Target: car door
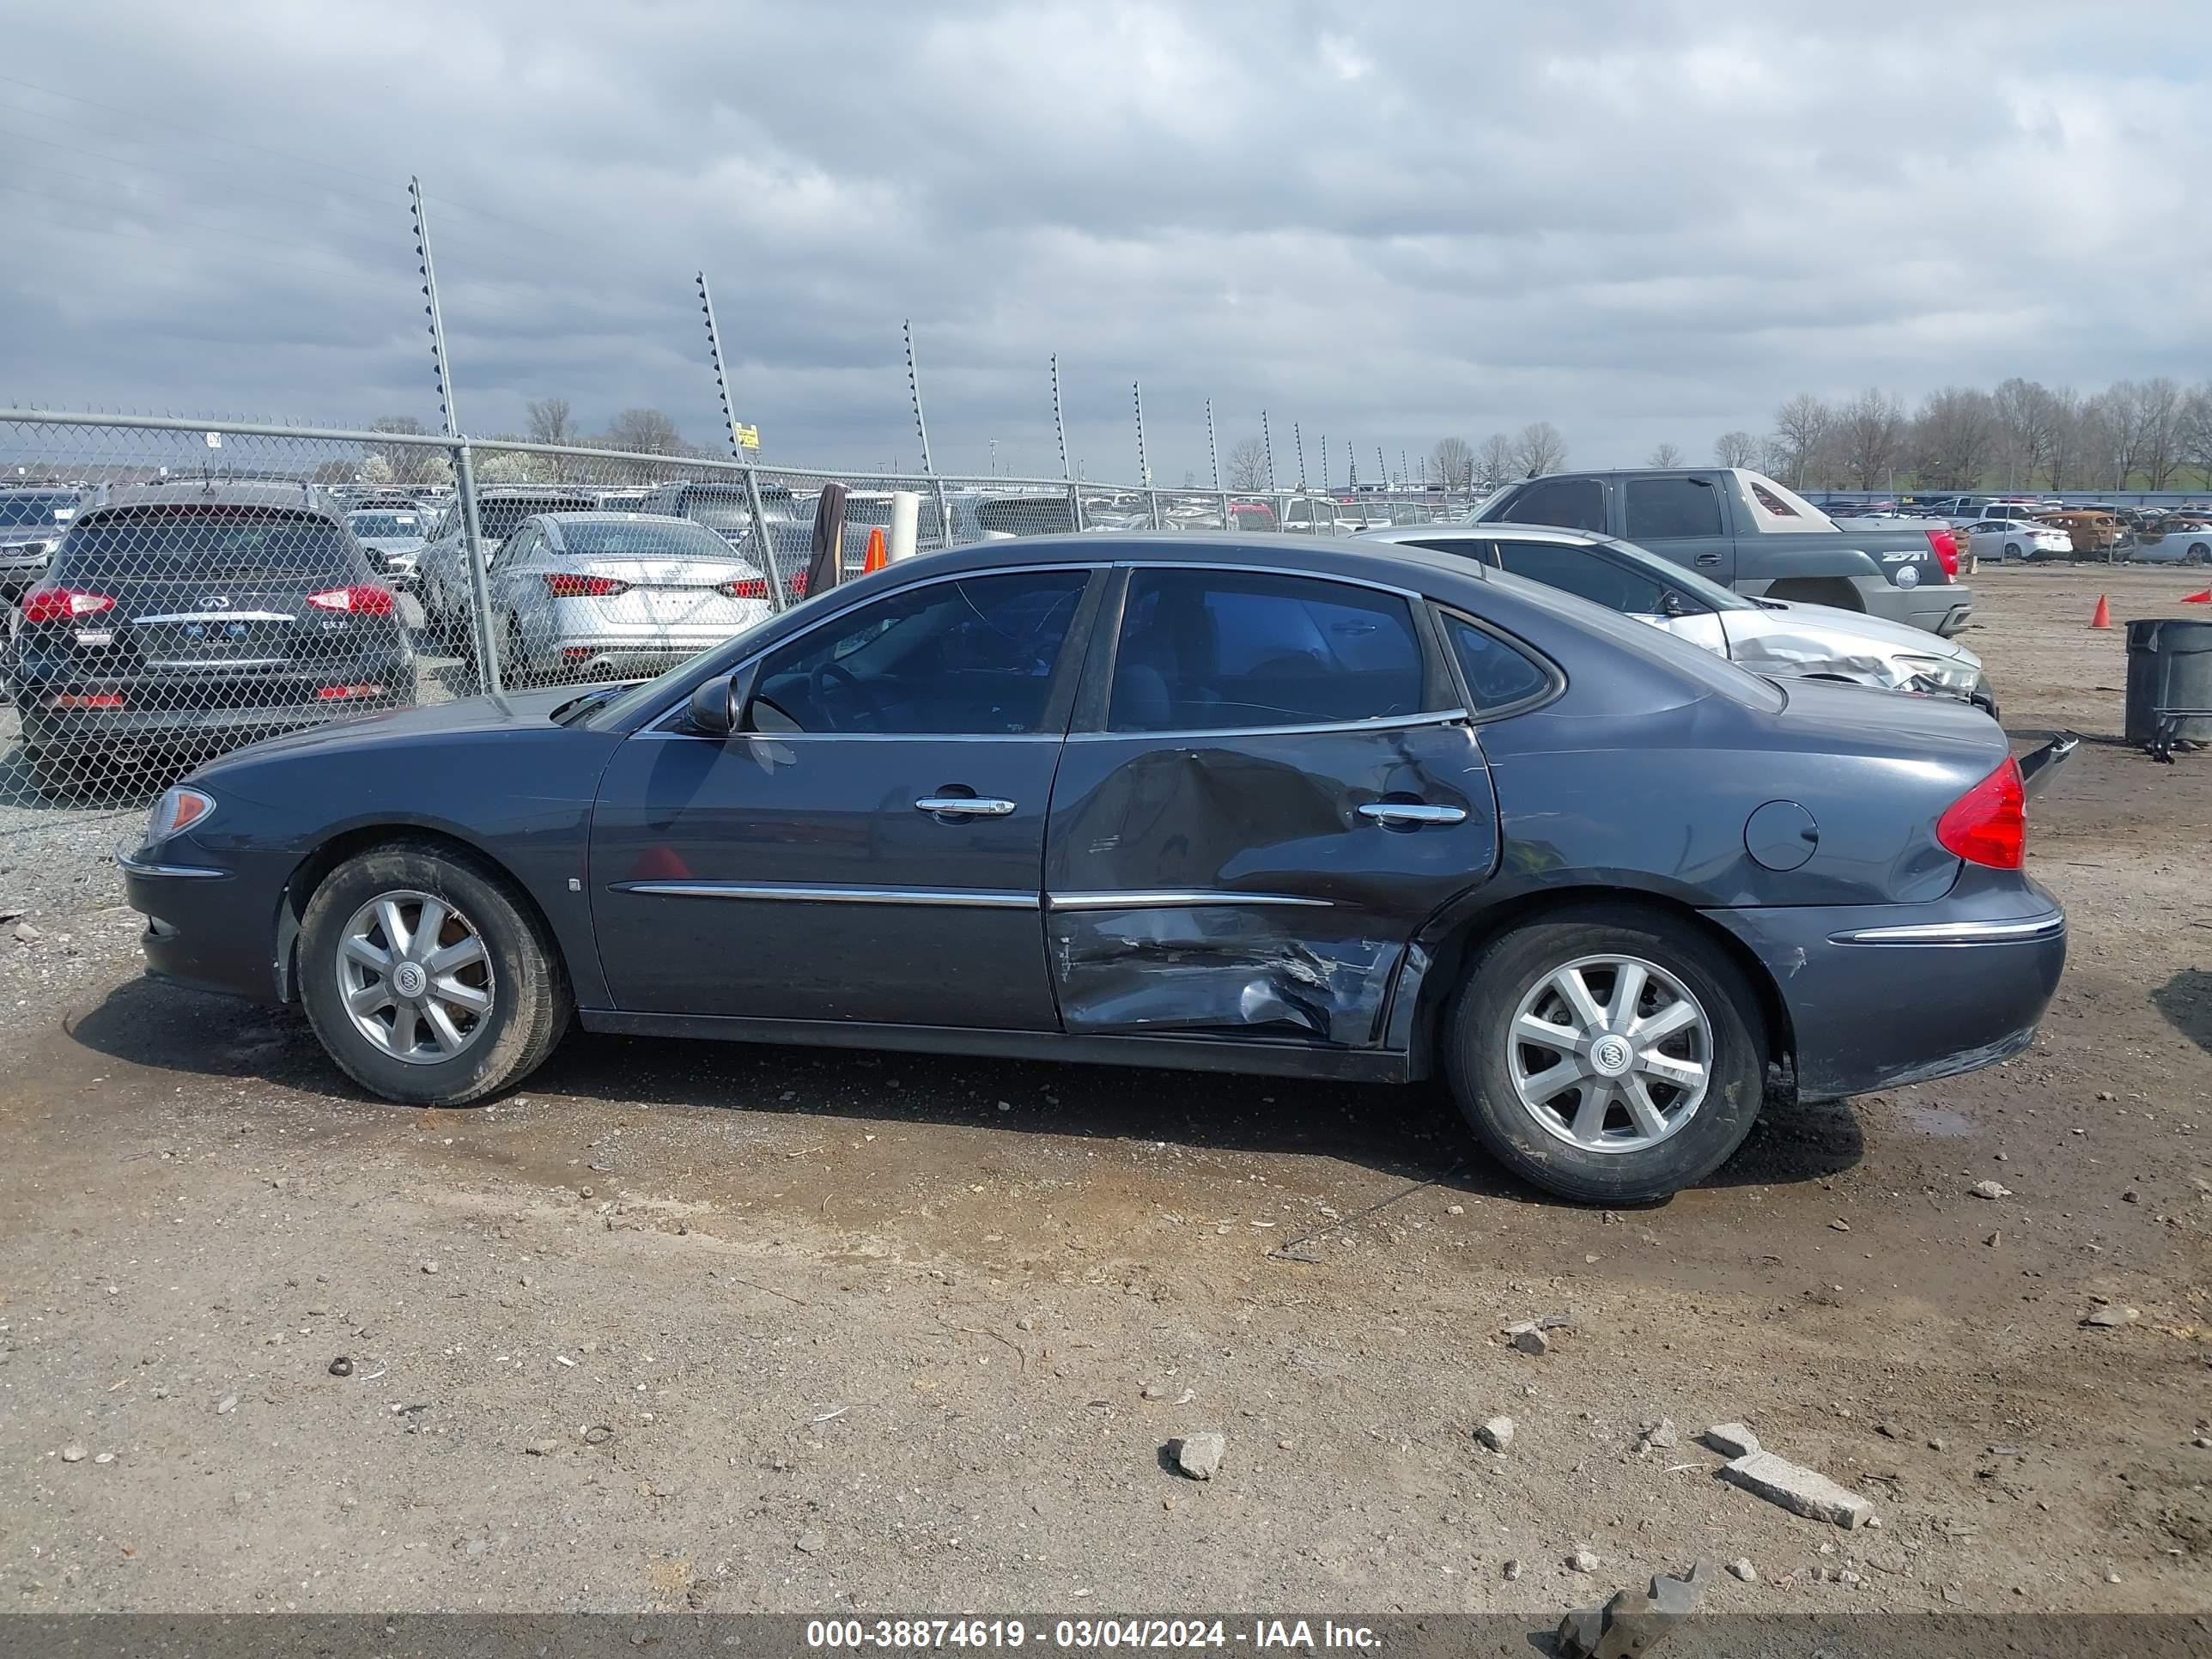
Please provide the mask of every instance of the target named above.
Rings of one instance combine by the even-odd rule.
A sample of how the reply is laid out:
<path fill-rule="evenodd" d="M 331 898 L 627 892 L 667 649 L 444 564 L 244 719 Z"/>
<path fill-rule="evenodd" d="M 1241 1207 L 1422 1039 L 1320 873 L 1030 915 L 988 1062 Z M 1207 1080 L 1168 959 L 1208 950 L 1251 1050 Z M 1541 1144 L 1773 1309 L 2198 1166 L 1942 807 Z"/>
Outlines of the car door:
<path fill-rule="evenodd" d="M 600 957 L 617 1006 L 626 1011 L 767 1019 L 1046 1030 L 1057 1025 L 1038 913 L 1045 823 L 1088 618 L 1104 572 L 1066 566 L 920 579 L 892 593 L 837 611 L 758 659 L 746 730 L 714 738 L 689 730 L 680 710 L 650 723 L 620 747 L 603 778 L 591 836 L 590 878 Z"/>
<path fill-rule="evenodd" d="M 1669 473 L 1627 478 L 1623 484 L 1623 538 L 1729 586 L 1735 580 L 1737 559 L 1728 501 L 1720 475 Z"/>
<path fill-rule="evenodd" d="M 1376 1044 L 1390 985 L 1413 933 L 1439 906 L 1490 876 L 1498 852 L 1498 811 L 1486 766 L 1425 605 L 1408 592 L 1339 579 L 1189 564 L 1129 567 L 1104 606 L 1077 720 L 1055 781 L 1045 860 L 1046 940 L 1064 1027 L 1072 1034 L 1205 1036 L 1358 1047 Z"/>

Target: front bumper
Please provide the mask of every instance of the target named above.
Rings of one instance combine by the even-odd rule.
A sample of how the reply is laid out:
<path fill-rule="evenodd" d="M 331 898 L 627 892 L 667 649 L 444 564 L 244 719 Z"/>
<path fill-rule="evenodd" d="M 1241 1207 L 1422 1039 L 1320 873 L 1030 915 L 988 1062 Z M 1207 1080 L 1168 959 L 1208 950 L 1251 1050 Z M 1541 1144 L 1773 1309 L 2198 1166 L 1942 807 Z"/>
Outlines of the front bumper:
<path fill-rule="evenodd" d="M 178 836 L 161 845 L 114 854 L 124 874 L 125 902 L 149 920 L 141 940 L 150 977 L 185 987 L 264 1001 L 280 1000 L 279 982 L 267 950 L 271 935 L 267 915 L 240 914 L 251 900 L 233 871 L 216 866 L 185 836 Z"/>
<path fill-rule="evenodd" d="M 1832 1099 L 1951 1077 L 1996 1063 L 2027 1048 L 2059 982 L 2066 955 L 2065 917 L 2054 898 L 2030 880 L 1992 884 L 1974 877 L 1937 904 L 1731 909 L 1705 913 L 1752 950 L 1772 977 L 1793 1030 L 1798 1093 L 1806 1101 Z"/>

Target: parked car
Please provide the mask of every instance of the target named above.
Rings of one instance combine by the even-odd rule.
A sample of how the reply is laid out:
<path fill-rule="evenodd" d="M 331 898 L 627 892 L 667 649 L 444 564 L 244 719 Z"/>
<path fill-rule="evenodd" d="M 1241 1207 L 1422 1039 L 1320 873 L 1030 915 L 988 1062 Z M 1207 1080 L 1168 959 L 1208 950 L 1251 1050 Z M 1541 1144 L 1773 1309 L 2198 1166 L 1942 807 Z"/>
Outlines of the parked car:
<path fill-rule="evenodd" d="M 347 528 L 368 555 L 372 566 L 393 587 L 404 590 L 414 586 L 417 562 L 428 541 L 434 516 L 418 507 L 378 507 L 356 508 L 346 514 Z"/>
<path fill-rule="evenodd" d="M 416 692 L 416 664 L 389 587 L 379 580 L 328 497 L 295 486 L 240 484 L 118 488 L 78 512 L 43 580 L 22 596 L 0 665 L 39 790 L 52 796 L 101 786 L 141 760 L 183 767 L 259 738 L 359 712 L 411 704 Z"/>
<path fill-rule="evenodd" d="M 2212 520 L 2202 514 L 2176 514 L 2154 520 L 2136 533 L 2130 543 L 2122 550 L 2124 557 L 2138 562 L 2200 565 L 2212 562 Z"/>
<path fill-rule="evenodd" d="M 2110 558 L 2129 532 L 2118 514 L 2107 509 L 2064 509 L 2037 514 L 2037 521 L 2067 532 L 2073 557 Z"/>
<path fill-rule="evenodd" d="M 1656 469 L 1637 471 L 1560 473 L 1526 481 L 1477 509 L 1475 521 L 1548 524 L 1619 537 L 1692 568 L 1740 593 L 1863 611 L 1951 636 L 1966 627 L 1972 615 L 1972 590 L 1957 582 L 1958 551 L 1953 530 L 1939 522 L 1839 526 L 1819 508 L 1771 478 L 1746 469 Z"/>
<path fill-rule="evenodd" d="M 2024 519 L 1976 519 L 1962 527 L 1972 562 L 1986 558 L 2001 563 L 2069 556 L 2073 547 L 2072 535 L 2064 526 Z"/>
<path fill-rule="evenodd" d="M 440 516 L 436 536 L 418 554 L 414 574 L 428 636 L 465 655 L 474 652 L 472 625 L 473 603 L 466 560 L 464 516 L 458 502 Z M 592 490 L 528 486 L 492 486 L 477 491 L 478 529 L 482 550 L 488 564 L 501 541 L 525 520 L 538 513 L 597 510 L 597 497 Z"/>
<path fill-rule="evenodd" d="M 503 662 L 518 682 L 641 678 L 664 671 L 758 623 L 772 611 L 765 574 L 716 533 L 687 519 L 623 514 L 557 513 L 530 517 L 503 541 L 489 568 L 489 594 L 506 641 Z"/>
<path fill-rule="evenodd" d="M 1274 507 L 1269 502 L 1260 501 L 1232 500 L 1230 509 L 1234 529 L 1249 532 L 1270 533 L 1280 530 Z"/>
<path fill-rule="evenodd" d="M 787 596 L 803 592 L 810 567 L 817 495 L 801 499 L 784 483 L 763 483 L 758 485 L 762 519 L 769 545 L 765 552 L 756 547 L 751 502 L 744 483 L 687 481 L 661 484 L 647 495 L 646 510 L 654 514 L 687 518 L 709 527 L 765 572 L 771 560 Z M 845 569 L 861 569 L 866 559 L 871 514 L 865 504 L 856 507 L 849 500 L 840 547 Z M 889 495 L 884 495 L 879 523 L 888 525 Z M 936 513 L 933 498 L 925 501 L 925 511 L 933 523 Z M 932 545 L 932 537 L 924 533 L 920 544 Z"/>
<path fill-rule="evenodd" d="M 1325 495 L 1302 495 L 1291 496 L 1284 505 L 1281 529 L 1287 533 L 1328 535 L 1352 535 L 1368 526 L 1364 514 Z"/>
<path fill-rule="evenodd" d="M 42 489 L 0 489 L 0 602 L 13 601 L 43 575 L 52 553 L 75 516 L 81 498 L 76 492 Z"/>
<path fill-rule="evenodd" d="M 157 976 L 266 1000 L 296 1000 L 338 1066 L 386 1098 L 457 1106 L 511 1089 L 545 1059 L 567 1028 L 1399 1081 L 1440 1072 L 1483 1145 L 1530 1182 L 1583 1200 L 1640 1201 L 1705 1178 L 1749 1133 L 1777 1062 L 1810 1101 L 1928 1081 L 1990 1064 L 2027 1048 L 2062 971 L 2065 919 L 2024 872 L 2024 776 L 1995 722 L 1960 703 L 1811 681 L 1776 683 L 1555 590 L 1428 550 L 1212 534 L 987 543 L 899 564 L 787 611 L 651 683 L 477 698 L 264 744 L 208 766 L 162 800 L 125 872 Z"/>
<path fill-rule="evenodd" d="M 1755 672 L 1781 677 L 1823 678 L 1957 697 L 1996 715 L 1997 706 L 1979 658 L 1964 647 L 1917 628 L 1860 612 L 1788 601 L 1747 599 L 1632 544 L 1580 532 L 1502 524 L 1459 527 L 1398 527 L 1366 532 L 1358 540 L 1416 546 L 1467 557 L 1558 589 L 1686 639 Z"/>

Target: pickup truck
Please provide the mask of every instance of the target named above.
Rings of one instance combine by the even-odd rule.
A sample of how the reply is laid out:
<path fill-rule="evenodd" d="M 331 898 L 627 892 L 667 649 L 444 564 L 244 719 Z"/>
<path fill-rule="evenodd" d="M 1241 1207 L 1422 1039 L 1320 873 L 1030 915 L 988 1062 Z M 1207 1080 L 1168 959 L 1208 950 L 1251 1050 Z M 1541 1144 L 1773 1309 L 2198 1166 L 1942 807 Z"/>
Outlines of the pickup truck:
<path fill-rule="evenodd" d="M 1540 476 L 1510 488 L 1477 507 L 1473 522 L 1541 524 L 1583 530 L 1632 542 L 1747 596 L 1826 605 L 1910 623 L 1948 638 L 1964 629 L 1972 616 L 1972 591 L 1958 582 L 1958 546 L 1953 530 L 1941 522 L 1837 522 L 1784 485 L 1747 469 L 1716 468 L 1556 473 Z"/>

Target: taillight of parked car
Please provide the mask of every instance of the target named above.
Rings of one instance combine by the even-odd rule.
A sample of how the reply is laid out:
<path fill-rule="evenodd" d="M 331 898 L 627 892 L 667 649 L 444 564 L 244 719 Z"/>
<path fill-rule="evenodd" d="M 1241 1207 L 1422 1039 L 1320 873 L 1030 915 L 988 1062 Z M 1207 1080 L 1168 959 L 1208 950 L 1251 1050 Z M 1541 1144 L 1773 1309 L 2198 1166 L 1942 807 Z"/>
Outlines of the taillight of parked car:
<path fill-rule="evenodd" d="M 544 577 L 550 593 L 553 598 L 605 598 L 618 596 L 628 592 L 632 584 L 617 579 L 601 575 L 569 573 L 552 573 Z"/>
<path fill-rule="evenodd" d="M 1947 809 L 1936 824 L 1936 838 L 1946 849 L 1969 862 L 2000 869 L 2019 869 L 2024 862 L 2026 824 L 2024 786 L 2017 761 L 2008 757 L 2003 763 Z"/>
<path fill-rule="evenodd" d="M 20 605 L 26 625 L 49 625 L 68 623 L 112 611 L 117 603 L 113 596 L 90 591 L 44 586 L 33 588 L 24 594 Z"/>
<path fill-rule="evenodd" d="M 395 609 L 392 592 L 380 585 L 357 584 L 320 591 L 308 595 L 307 604 L 325 611 L 369 616 L 390 616 Z"/>
<path fill-rule="evenodd" d="M 765 600 L 769 597 L 768 584 L 763 577 L 738 578 L 719 584 L 715 592 L 731 599 Z M 803 589 L 803 575 L 799 580 Z"/>
<path fill-rule="evenodd" d="M 1926 532 L 1931 550 L 1948 579 L 1955 579 L 1959 572 L 1959 551 L 1957 539 L 1954 532 L 1945 528 Z"/>

